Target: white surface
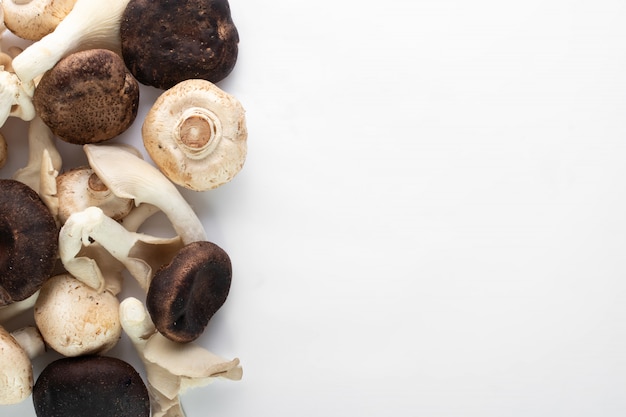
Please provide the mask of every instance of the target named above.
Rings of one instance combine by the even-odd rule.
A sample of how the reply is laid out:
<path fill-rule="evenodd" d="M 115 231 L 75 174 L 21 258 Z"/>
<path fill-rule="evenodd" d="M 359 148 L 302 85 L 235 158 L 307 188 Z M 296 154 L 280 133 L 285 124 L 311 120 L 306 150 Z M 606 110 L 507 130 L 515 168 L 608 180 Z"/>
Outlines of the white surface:
<path fill-rule="evenodd" d="M 231 9 L 241 37 L 239 64 L 222 88 L 238 97 L 247 109 L 250 154 L 243 172 L 226 186 L 205 194 L 186 193 L 206 222 L 209 235 L 232 255 L 235 276 L 229 300 L 211 324 L 201 342 L 218 354 L 242 359 L 244 378 L 241 382 L 222 381 L 187 393 L 182 400 L 189 416 L 423 416 L 427 417 L 576 416 L 620 417 L 626 414 L 626 39 L 626 4 L 621 1 L 532 0 L 523 2 L 442 0 L 267 2 L 231 0 Z M 2 416 L 33 416 L 30 403 L 1 409 Z M 123 343 L 113 353 L 133 358 Z M 136 129 L 125 135 L 131 142 L 139 138 Z M 144 93 L 142 104 L 157 93 Z"/>

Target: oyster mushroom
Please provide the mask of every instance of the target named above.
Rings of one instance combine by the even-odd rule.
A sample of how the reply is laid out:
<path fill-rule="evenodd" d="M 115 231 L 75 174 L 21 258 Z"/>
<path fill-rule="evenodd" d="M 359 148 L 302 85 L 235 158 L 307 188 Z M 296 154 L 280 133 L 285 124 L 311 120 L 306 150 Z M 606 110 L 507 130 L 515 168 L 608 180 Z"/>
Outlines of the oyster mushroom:
<path fill-rule="evenodd" d="M 81 166 L 67 171 L 61 174 L 56 178 L 57 184 L 57 194 L 59 209 L 59 220 L 63 225 L 71 214 L 82 211 L 89 207 L 97 207 L 101 209 L 105 215 L 115 220 L 119 220 L 128 214 L 131 210 L 134 203 L 132 199 L 122 198 L 118 197 L 107 188 L 89 166 Z"/>
<path fill-rule="evenodd" d="M 43 75 L 34 92 L 33 103 L 37 113 L 54 134 L 66 142 L 77 144 L 94 143 L 108 140 L 120 134 L 130 127 L 137 115 L 139 99 L 139 90 L 138 83 L 127 70 L 121 58 L 113 52 L 105 49 L 92 49 L 71 54 L 63 59 Z"/>
<path fill-rule="evenodd" d="M 0 306 L 23 300 L 35 293 L 50 276 L 53 271 L 57 257 L 58 239 L 58 229 L 54 219 L 46 206 L 33 189 L 18 181 L 10 179 L 0 179 Z"/>
<path fill-rule="evenodd" d="M 167 89 L 186 79 L 199 78 L 217 82 L 225 78 L 233 69 L 237 60 L 239 36 L 231 16 L 228 0 L 193 0 L 182 2 L 177 2 L 166 0 L 131 0 L 123 13 L 120 28 L 122 55 L 127 66 L 140 83 L 163 89 Z"/>
<path fill-rule="evenodd" d="M 36 328 L 32 327 L 24 328 L 10 334 L 5 328 L 0 326 L 0 404 L 4 405 L 21 403 L 24 400 L 31 394 L 33 386 L 33 372 L 31 359 L 41 354 L 45 351 L 45 346 Z"/>
<path fill-rule="evenodd" d="M 165 214 L 172 224 L 173 228 L 184 244 L 196 241 L 206 240 L 206 234 L 203 226 L 197 215 L 183 197 L 172 182 L 168 179 L 156 168 L 132 152 L 128 148 L 115 145 L 100 145 L 88 144 L 83 147 L 87 156 L 89 164 L 104 184 L 115 194 L 120 197 L 134 199 L 136 205 L 147 203 L 155 206 Z"/>
<path fill-rule="evenodd" d="M 106 285 L 106 281 L 99 265 L 108 266 L 89 256 L 84 256 L 83 248 L 97 245 L 122 264 L 139 283 L 142 288 L 147 292 L 153 273 L 161 264 L 169 261 L 182 246 L 182 242 L 178 236 L 171 238 L 159 238 L 144 234 L 129 231 L 116 221 L 104 214 L 102 210 L 97 207 L 89 207 L 82 211 L 74 213 L 69 217 L 59 233 L 59 252 L 62 263 L 67 270 L 78 279 L 99 292 L 103 291 Z"/>
<path fill-rule="evenodd" d="M 0 126 L 3 126 L 9 116 L 17 117 L 26 121 L 32 120 L 36 115 L 34 107 L 31 100 L 32 91 L 32 86 L 23 83 L 15 73 L 0 69 Z"/>
<path fill-rule="evenodd" d="M 35 41 L 52 32 L 61 21 L 72 9 L 76 0 L 3 0 L 1 4 L 4 14 L 4 22 L 6 26 L 13 34 L 24 39 Z"/>
<path fill-rule="evenodd" d="M 82 356 L 84 357 L 61 358 L 50 363 L 40 374 L 33 388 L 33 401 L 37 417 L 82 417 L 87 415 L 91 417 L 150 417 L 150 407 L 147 389 L 140 375 L 130 364 L 118 358 L 103 356 Z"/>
<path fill-rule="evenodd" d="M 230 289 L 232 273 L 231 261 L 226 252 L 214 243 L 205 241 L 191 243 L 182 248 L 169 264 L 162 266 L 153 276 L 146 298 L 146 305 L 152 320 L 161 334 L 176 342 L 185 343 L 195 340 L 202 334 L 211 318 L 225 302 Z"/>
<path fill-rule="evenodd" d="M 177 184 L 196 191 L 202 191 L 215 188 L 231 180 L 243 167 L 247 151 L 247 130 L 244 109 L 238 100 L 209 81 L 195 79 L 182 81 L 159 96 L 147 114 L 142 127 L 142 135 L 145 148 L 154 162 L 167 177 Z"/>
<path fill-rule="evenodd" d="M 157 331 L 141 301 L 132 297 L 123 300 L 120 304 L 120 318 L 124 331 L 128 336 L 140 357 L 145 367 L 152 410 L 152 417 L 185 417 L 180 402 L 180 396 L 188 389 L 205 385 L 212 382 L 217 378 L 239 380 L 243 377 L 239 359 L 228 360 L 216 355 L 194 343 L 177 343 L 165 338 Z"/>
<path fill-rule="evenodd" d="M 105 3 L 92 0 L 76 0 L 72 9 L 51 33 L 30 45 L 13 60 L 13 67 L 20 80 L 26 85 L 32 85 L 35 78 L 50 69 L 63 57 L 77 51 L 82 50 L 101 48 L 119 52 L 121 48 L 119 31 L 121 16 L 129 0 L 110 0 Z"/>
<path fill-rule="evenodd" d="M 121 335 L 121 325 L 119 319 L 119 301 L 115 296 L 107 291 L 98 292 L 79 281 L 69 274 L 60 274 L 49 279 L 42 287 L 34 308 L 34 318 L 45 342 L 58 353 L 68 357 L 106 352 L 116 345 Z"/>

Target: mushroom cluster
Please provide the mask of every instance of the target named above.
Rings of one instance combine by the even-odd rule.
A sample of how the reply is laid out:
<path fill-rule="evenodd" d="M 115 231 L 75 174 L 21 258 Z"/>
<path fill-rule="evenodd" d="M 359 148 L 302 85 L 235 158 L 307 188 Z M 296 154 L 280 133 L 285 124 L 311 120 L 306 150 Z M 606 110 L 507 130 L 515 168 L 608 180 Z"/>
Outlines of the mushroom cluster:
<path fill-rule="evenodd" d="M 231 260 L 226 251 L 208 237 L 201 220 L 182 192 L 205 192 L 230 182 L 243 168 L 247 151 L 247 132 L 244 108 L 239 101 L 216 84 L 230 74 L 236 62 L 239 38 L 227 0 L 180 1 L 112 0 L 105 4 L 91 0 L 0 0 L 0 36 L 7 32 L 26 41 L 27 47 L 0 51 L 0 128 L 12 116 L 28 126 L 28 163 L 0 182 L 0 404 L 16 404 L 31 396 L 37 417 L 84 415 L 85 406 L 93 416 L 184 417 L 179 395 L 189 388 L 202 386 L 216 379 L 240 380 L 243 372 L 238 358 L 228 359 L 209 351 L 196 342 L 228 297 L 233 276 Z M 141 124 L 142 150 L 116 139 L 137 121 L 141 85 L 163 90 Z M 138 370 L 110 352 L 123 337 L 131 343 L 143 368 Z M 171 237 L 154 236 L 144 231 L 147 220 L 161 212 L 173 230 Z M 67 166 L 56 142 L 67 142 L 66 152 L 75 152 L 86 159 L 86 165 Z M 126 296 L 123 282 L 129 277 L 137 281 L 142 296 Z M 11 156 L 11 147 L 0 133 L 0 168 Z M 44 358 L 44 369 L 36 376 L 31 360 L 36 357 Z M 17 316 L 29 319 L 29 325 L 17 327 Z"/>

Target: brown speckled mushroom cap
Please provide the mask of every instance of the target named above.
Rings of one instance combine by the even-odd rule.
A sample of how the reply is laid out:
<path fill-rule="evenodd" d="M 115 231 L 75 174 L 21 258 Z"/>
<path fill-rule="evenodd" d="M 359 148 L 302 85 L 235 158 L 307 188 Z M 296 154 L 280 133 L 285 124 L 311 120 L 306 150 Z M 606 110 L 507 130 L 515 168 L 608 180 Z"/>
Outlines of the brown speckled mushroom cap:
<path fill-rule="evenodd" d="M 123 14 L 120 28 L 122 55 L 127 66 L 140 83 L 163 89 L 167 89 L 184 80 L 196 78 L 208 80 L 215 83 L 225 78 L 233 69 L 237 60 L 239 36 L 231 16 L 228 0 L 131 0 Z"/>
<path fill-rule="evenodd" d="M 151 414 L 148 391 L 139 374 L 130 364 L 120 359 L 103 356 L 83 356 L 59 359 L 51 363 L 42 371 L 33 388 L 33 399 L 36 415 L 42 417 L 147 417 Z"/>
<path fill-rule="evenodd" d="M 230 258 L 224 250 L 212 242 L 204 241 L 197 241 L 184 246 L 170 263 L 162 267 L 155 273 L 148 291 L 146 302 L 146 307 L 157 330 L 170 340 L 183 343 L 195 340 L 202 334 L 211 318 L 224 303 L 229 293 L 232 275 L 232 268 Z"/>
<path fill-rule="evenodd" d="M 139 88 L 137 82 L 126 68 L 120 56 L 111 51 L 103 49 L 92 49 L 71 54 L 60 61 L 43 75 L 35 90 L 33 101 L 36 112 L 56 136 L 67 142 L 77 144 L 96 143 L 111 139 L 128 129 L 136 117 L 139 103 Z"/>
<path fill-rule="evenodd" d="M 8 179 L 0 179 L 0 306 L 23 300 L 35 293 L 52 274 L 57 256 L 58 242 L 58 228 L 51 213 L 35 191 L 23 183 Z"/>

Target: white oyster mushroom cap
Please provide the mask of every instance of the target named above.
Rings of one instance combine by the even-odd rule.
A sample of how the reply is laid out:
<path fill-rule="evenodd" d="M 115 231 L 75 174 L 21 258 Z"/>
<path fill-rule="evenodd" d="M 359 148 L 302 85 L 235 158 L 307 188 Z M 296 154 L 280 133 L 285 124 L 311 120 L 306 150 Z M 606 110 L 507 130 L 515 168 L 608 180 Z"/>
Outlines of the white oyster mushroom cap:
<path fill-rule="evenodd" d="M 106 291 L 99 293 L 76 279 L 69 274 L 62 274 L 53 277 L 46 281 L 40 290 L 40 294 L 34 308 L 35 321 L 46 343 L 57 352 L 68 357 L 81 355 L 103 353 L 111 349 L 118 341 L 121 335 L 121 326 L 119 318 L 119 301 L 115 296 Z"/>
<path fill-rule="evenodd" d="M 54 66 L 59 60 L 70 53 L 82 50 L 99 48 L 112 50 L 118 53 L 121 49 L 120 32 L 121 16 L 130 0 L 109 0 L 105 1 L 87 0 L 77 0 L 69 13 L 58 25 L 54 31 L 29 46 L 13 60 L 13 67 L 19 78 L 26 84 L 31 83 L 35 78 Z"/>
<path fill-rule="evenodd" d="M 18 76 L 11 72 L 0 70 L 0 126 L 3 126 L 9 116 L 14 116 L 26 121 L 32 120 L 35 116 L 35 111 L 30 94 L 24 87 Z"/>
<path fill-rule="evenodd" d="M 90 165 L 101 180 L 113 193 L 122 198 L 134 199 L 136 205 L 147 203 L 157 207 L 167 216 L 177 234 L 182 240 L 184 244 L 207 239 L 204 227 L 197 215 L 180 193 L 174 184 L 155 167 L 133 153 L 126 150 L 126 148 L 114 145 L 100 145 L 88 144 L 83 146 Z"/>
<path fill-rule="evenodd" d="M 44 36 L 52 32 L 60 22 L 71 10 L 76 0 L 3 0 L 1 3 L 4 14 L 4 21 L 6 25 L 12 33 L 19 37 L 33 41 L 41 39 Z"/>
<path fill-rule="evenodd" d="M 243 167 L 247 152 L 247 130 L 244 110 L 240 102 L 233 96 L 225 92 L 211 82 L 200 79 L 191 79 L 180 82 L 160 95 L 147 114 L 142 127 L 142 135 L 145 148 L 155 163 L 167 177 L 177 184 L 196 191 L 203 191 L 216 188 L 230 181 Z"/>
<path fill-rule="evenodd" d="M 19 403 L 24 400 L 32 393 L 33 379 L 33 371 L 31 361 L 26 351 L 21 347 L 16 339 L 4 328 L 0 326 L 0 404 L 5 405 Z"/>

